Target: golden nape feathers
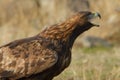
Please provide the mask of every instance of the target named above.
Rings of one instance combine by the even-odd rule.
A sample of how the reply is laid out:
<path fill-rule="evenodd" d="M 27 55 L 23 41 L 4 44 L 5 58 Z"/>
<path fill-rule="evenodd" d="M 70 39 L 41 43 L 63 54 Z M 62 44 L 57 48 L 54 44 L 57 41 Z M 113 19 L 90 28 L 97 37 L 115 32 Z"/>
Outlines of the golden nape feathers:
<path fill-rule="evenodd" d="M 32 37 L 14 41 L 10 43 L 0 47 L 0 79 L 7 80 L 51 80 L 56 76 L 62 72 L 66 67 L 68 67 L 71 61 L 71 49 L 75 40 L 80 34 L 89 29 L 93 26 L 95 26 L 97 25 L 92 23 L 91 24 L 90 19 L 93 19 L 95 17 L 99 17 L 101 16 L 97 13 L 86 12 L 88 11 L 84 12 L 79 12 L 74 15 L 65 21 L 59 24 L 57 24 L 45 29 L 37 35 Z"/>

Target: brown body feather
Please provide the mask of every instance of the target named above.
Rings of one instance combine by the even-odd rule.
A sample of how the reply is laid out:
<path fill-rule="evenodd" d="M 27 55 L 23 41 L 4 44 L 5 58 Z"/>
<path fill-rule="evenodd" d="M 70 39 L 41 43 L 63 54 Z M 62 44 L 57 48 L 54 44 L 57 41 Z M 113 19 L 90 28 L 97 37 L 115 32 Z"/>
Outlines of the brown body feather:
<path fill-rule="evenodd" d="M 71 61 L 71 50 L 74 42 L 78 35 L 79 35 L 93 26 L 94 26 L 92 23 L 88 22 L 88 16 L 92 14 L 91 12 L 80 12 L 70 18 L 64 22 L 63 23 L 54 25 L 48 28 L 47 28 L 37 35 L 36 36 L 24 39 L 18 40 L 15 41 L 0 47 L 0 77 L 1 79 L 14 80 L 18 79 L 21 80 L 51 80 L 56 76 L 62 72 L 66 67 L 68 67 Z"/>

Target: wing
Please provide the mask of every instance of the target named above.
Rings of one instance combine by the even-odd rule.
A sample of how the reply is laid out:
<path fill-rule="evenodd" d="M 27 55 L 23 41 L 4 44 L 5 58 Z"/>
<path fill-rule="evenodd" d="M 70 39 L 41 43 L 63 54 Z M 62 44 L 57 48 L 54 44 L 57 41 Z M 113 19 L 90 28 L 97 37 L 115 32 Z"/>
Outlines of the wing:
<path fill-rule="evenodd" d="M 7 44 L 7 45 L 0 48 L 0 77 L 11 77 L 15 79 L 16 79 L 34 74 L 41 72 L 49 68 L 54 65 L 57 61 L 58 57 L 55 51 L 54 51 L 50 49 L 48 49 L 42 45 L 41 46 L 41 42 L 42 41 L 38 40 L 32 39 L 34 40 L 27 40 L 29 42 L 26 42 L 26 40 L 20 41 L 9 43 L 11 44 Z M 10 45 L 13 45 L 13 43 L 16 45 L 12 46 Z M 20 42 L 22 43 L 20 44 L 19 42 Z"/>

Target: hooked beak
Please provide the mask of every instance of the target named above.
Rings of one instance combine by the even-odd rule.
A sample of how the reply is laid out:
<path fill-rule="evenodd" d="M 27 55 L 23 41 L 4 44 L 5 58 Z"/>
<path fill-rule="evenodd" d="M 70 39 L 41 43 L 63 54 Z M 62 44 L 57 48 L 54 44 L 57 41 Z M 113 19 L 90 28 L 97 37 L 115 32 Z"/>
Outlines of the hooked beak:
<path fill-rule="evenodd" d="M 95 13 L 93 13 L 94 18 L 95 17 L 99 17 L 101 20 L 101 15 L 97 12 Z"/>

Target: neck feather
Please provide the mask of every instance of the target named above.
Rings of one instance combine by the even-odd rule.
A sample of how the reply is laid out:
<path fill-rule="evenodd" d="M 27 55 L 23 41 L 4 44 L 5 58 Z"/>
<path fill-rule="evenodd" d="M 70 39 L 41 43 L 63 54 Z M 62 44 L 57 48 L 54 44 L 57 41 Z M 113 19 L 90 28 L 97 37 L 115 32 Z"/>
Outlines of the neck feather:
<path fill-rule="evenodd" d="M 75 40 L 79 35 L 93 26 L 92 24 L 88 22 L 84 23 L 84 19 L 81 19 L 80 21 L 80 16 L 78 15 L 74 15 L 74 16 L 70 18 L 64 22 L 63 23 L 54 25 L 43 30 L 39 35 L 40 36 L 51 39 L 56 39 L 54 40 L 58 39 L 56 40 L 61 40 L 65 42 L 67 42 L 67 44 L 69 44 L 72 49 L 73 44 Z"/>
<path fill-rule="evenodd" d="M 58 39 L 65 41 L 69 38 L 73 31 L 76 27 L 78 23 L 79 17 L 80 16 L 75 16 L 77 15 L 74 16 L 71 18 L 60 24 L 57 24 L 47 28 L 42 31 L 39 35 L 47 38 Z"/>

